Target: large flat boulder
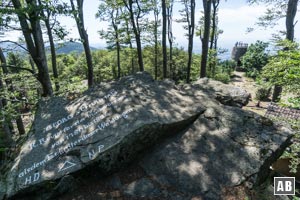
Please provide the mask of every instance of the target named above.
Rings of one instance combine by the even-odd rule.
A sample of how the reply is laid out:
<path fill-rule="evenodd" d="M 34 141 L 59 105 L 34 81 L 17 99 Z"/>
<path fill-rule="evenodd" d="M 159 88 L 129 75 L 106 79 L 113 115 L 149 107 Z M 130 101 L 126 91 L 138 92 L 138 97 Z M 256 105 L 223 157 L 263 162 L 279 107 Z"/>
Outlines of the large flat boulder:
<path fill-rule="evenodd" d="M 235 107 L 227 106 L 219 99 L 226 99 L 231 90 L 229 86 L 217 82 L 220 87 L 226 88 L 226 93 L 223 89 L 202 87 L 199 82 L 181 87 L 176 87 L 172 81 L 154 81 L 148 73 L 137 73 L 136 75 L 125 77 L 118 81 L 104 84 L 89 90 L 79 98 L 71 101 L 58 97 L 54 97 L 40 102 L 36 113 L 34 122 L 29 134 L 18 146 L 19 150 L 13 160 L 2 169 L 0 183 L 0 198 L 24 198 L 33 199 L 42 195 L 35 191 L 65 191 L 72 180 L 69 175 L 77 175 L 88 170 L 107 175 L 126 165 L 144 150 L 158 143 L 164 138 L 172 137 L 165 146 L 161 146 L 152 156 L 147 156 L 142 167 L 150 174 L 164 174 L 176 187 L 180 187 L 184 190 L 193 192 L 198 191 L 199 195 L 210 193 L 216 196 L 221 187 L 237 185 L 253 176 L 252 184 L 257 183 L 262 179 L 271 162 L 279 157 L 283 150 L 289 143 L 292 133 L 289 129 L 274 125 L 266 119 Z M 148 187 L 144 190 L 136 190 L 133 194 L 140 194 L 144 191 L 152 191 L 154 196 L 158 194 L 149 181 L 141 180 Z M 234 106 L 244 104 L 238 99 L 233 99 L 231 94 L 230 105 Z M 41 198 L 45 199 L 56 195 L 52 194 Z M 128 195 L 132 191 L 128 185 Z"/>
<path fill-rule="evenodd" d="M 269 174 L 269 168 L 272 164 L 290 143 L 290 137 L 292 132 L 283 125 L 274 125 L 268 120 L 253 113 L 242 110 L 238 108 L 225 106 L 212 106 L 205 111 L 193 124 L 190 128 L 158 145 L 153 152 L 143 158 L 140 164 L 149 176 L 154 177 L 158 181 L 162 177 L 168 182 L 169 186 L 180 192 L 184 193 L 186 197 L 209 200 L 222 199 L 222 191 L 231 190 L 238 186 L 243 185 L 250 189 L 264 182 Z"/>
<path fill-rule="evenodd" d="M 63 177 L 68 174 L 96 165 L 98 169 L 104 173 L 108 173 L 118 168 L 133 158 L 137 153 L 155 143 L 160 137 L 187 128 L 206 108 L 200 103 L 194 103 L 192 99 L 178 93 L 169 84 L 155 82 L 148 73 L 140 73 L 133 76 L 129 76 L 117 82 L 105 84 L 88 91 L 82 97 L 70 102 L 59 97 L 50 98 L 39 103 L 34 122 L 28 137 L 20 147 L 20 151 L 8 171 L 4 171 L 4 175 L 1 180 L 1 191 L 4 196 L 11 197 L 33 191 Z"/>

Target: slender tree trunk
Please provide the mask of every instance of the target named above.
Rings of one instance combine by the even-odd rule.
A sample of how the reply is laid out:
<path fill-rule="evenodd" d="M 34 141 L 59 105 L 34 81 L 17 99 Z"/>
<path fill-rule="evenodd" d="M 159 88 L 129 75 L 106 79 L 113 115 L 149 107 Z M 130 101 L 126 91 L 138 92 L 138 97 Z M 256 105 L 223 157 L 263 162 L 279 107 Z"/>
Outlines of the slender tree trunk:
<path fill-rule="evenodd" d="M 51 62 L 52 66 L 53 76 L 55 80 L 55 90 L 58 91 L 59 89 L 58 75 L 57 68 L 56 54 L 54 41 L 50 23 L 51 10 L 47 10 L 47 17 L 44 12 L 45 11 L 41 11 L 41 14 L 44 19 L 43 20 L 45 23 L 46 28 L 49 40 L 51 55 Z M 43 5 L 41 1 L 42 0 L 38 0 L 39 5 L 41 6 Z"/>
<path fill-rule="evenodd" d="M 132 38 L 130 32 L 129 23 L 127 19 L 125 19 L 126 27 L 126 33 L 128 40 L 130 50 L 131 66 L 131 74 L 134 74 L 135 72 L 133 52 Z"/>
<path fill-rule="evenodd" d="M 35 75 L 36 72 L 35 69 L 36 71 L 35 67 L 33 59 L 32 60 L 31 56 L 29 56 L 29 62 L 32 70 Z"/>
<path fill-rule="evenodd" d="M 114 13 L 111 13 L 112 23 L 113 29 L 114 27 L 115 39 L 116 43 L 115 43 L 117 51 L 117 78 L 118 80 L 121 76 L 121 72 L 120 55 L 121 47 L 120 43 L 119 32 L 118 26 L 115 22 L 115 18 L 113 14 Z M 118 16 L 119 11 L 117 9 L 117 11 L 116 15 Z"/>
<path fill-rule="evenodd" d="M 288 3 L 287 13 L 286 18 L 286 39 L 290 41 L 294 41 L 294 25 L 295 27 L 294 20 L 297 12 L 298 0 L 289 0 Z M 274 88 L 273 92 L 272 101 L 277 102 L 280 100 L 280 96 L 282 92 L 282 87 L 278 85 L 275 85 Z"/>
<path fill-rule="evenodd" d="M 188 26 L 189 31 L 189 35 L 188 50 L 188 56 L 187 73 L 187 77 L 186 82 L 189 83 L 190 83 L 190 75 L 192 62 L 193 46 L 194 31 L 195 25 L 195 0 L 190 0 L 191 6 L 190 4 L 191 13 L 189 21 L 189 28 Z"/>
<path fill-rule="evenodd" d="M 20 135 L 21 135 L 25 134 L 25 129 L 23 121 L 21 115 L 19 115 L 16 119 L 17 128 Z M 18 110 L 18 113 L 20 113 L 20 110 Z"/>
<path fill-rule="evenodd" d="M 155 59 L 154 63 L 155 67 L 155 80 L 157 80 L 158 76 L 158 43 L 157 28 L 157 23 L 154 25 L 156 26 L 155 31 L 155 36 L 154 34 L 155 40 Z"/>
<path fill-rule="evenodd" d="M 119 80 L 121 76 L 121 71 L 120 56 L 120 52 L 121 50 L 120 43 L 118 40 L 116 44 L 117 50 L 117 64 L 118 68 L 117 77 Z"/>
<path fill-rule="evenodd" d="M 35 52 L 36 50 L 35 56 L 32 57 L 39 69 L 38 75 L 38 79 L 41 83 L 43 88 L 43 96 L 52 96 L 53 92 L 52 86 L 48 70 L 48 67 L 46 55 L 43 38 L 42 32 L 39 19 L 39 14 L 37 10 L 36 10 L 32 13 L 34 17 L 32 17 L 29 19 L 31 26 L 32 30 L 32 36 L 35 46 Z M 27 0 L 28 5 L 29 4 L 35 4 L 32 6 L 36 6 L 37 4 L 35 0 Z M 25 32 L 23 31 L 28 31 L 28 29 L 23 30 L 23 27 L 22 29 L 23 33 Z"/>
<path fill-rule="evenodd" d="M 169 49 L 169 66 L 170 70 L 171 78 L 174 79 L 175 69 L 173 69 L 173 39 L 172 24 L 173 8 L 173 0 L 172 0 L 169 2 L 169 6 L 167 7 L 168 19 L 168 33 Z"/>
<path fill-rule="evenodd" d="M 162 43 L 163 59 L 163 78 L 167 78 L 167 47 L 166 43 L 167 31 L 167 22 L 166 5 L 166 0 L 163 0 L 161 1 L 162 5 Z"/>
<path fill-rule="evenodd" d="M 154 58 L 154 72 L 155 80 L 157 80 L 158 76 L 158 27 L 159 13 L 158 2 L 155 0 L 154 11 L 154 40 L 155 50 L 154 55 L 155 53 Z"/>
<path fill-rule="evenodd" d="M 210 49 L 213 49 L 214 47 L 215 38 L 217 25 L 216 19 L 217 21 L 217 9 L 219 4 L 219 0 L 213 0 L 213 6 L 212 21 L 212 30 L 210 42 Z"/>
<path fill-rule="evenodd" d="M 3 145 L 6 146 L 11 146 L 13 141 L 12 138 L 12 132 L 10 128 L 9 124 L 11 124 L 11 121 L 7 121 L 4 117 L 4 119 L 1 119 L 0 126 L 0 133 L 3 133 L 0 136 L 1 140 L 3 140 Z M 7 102 L 4 99 L 0 98 L 0 111 L 4 110 L 5 105 L 2 105 Z M 1 91 L 4 87 L 4 86 L 3 82 L 0 76 L 0 89 Z M 4 63 L 1 61 L 2 64 L 6 64 Z M 2 51 L 0 47 L 1 53 Z"/>
<path fill-rule="evenodd" d="M 134 55 L 133 51 L 134 52 L 133 46 L 131 40 L 130 43 L 130 48 L 131 62 L 131 70 L 133 75 L 135 72 L 134 56 Z"/>
<path fill-rule="evenodd" d="M 289 41 L 294 41 L 294 26 L 295 28 L 294 20 L 297 12 L 298 0 L 289 0 L 288 3 L 287 13 L 286 18 L 286 39 L 291 40 Z"/>
<path fill-rule="evenodd" d="M 211 0 L 203 0 L 204 16 L 204 34 L 202 40 L 201 38 L 202 44 L 202 50 L 201 63 L 200 78 L 206 77 L 206 69 L 208 57 L 208 53 L 209 37 L 210 32 L 211 10 Z"/>
<path fill-rule="evenodd" d="M 55 46 L 52 32 L 50 24 L 48 17 L 46 20 L 45 18 L 45 23 L 48 35 L 50 45 L 51 57 L 51 62 L 52 66 L 53 76 L 55 80 L 55 90 L 58 91 L 59 91 L 60 85 L 59 87 L 58 74 L 57 68 L 56 53 Z"/>
<path fill-rule="evenodd" d="M 2 119 L 0 123 L 0 133 L 4 133 L 2 134 L 0 134 L 0 136 L 2 143 L 5 147 L 9 147 L 13 145 L 12 134 L 8 125 L 6 122 L 6 119 Z M 4 108 L 1 100 L 0 103 L 0 111 L 4 109 Z M 1 80 L 0 80 L 1 83 L 3 81 Z"/>
<path fill-rule="evenodd" d="M 43 89 L 43 96 L 52 96 L 53 92 L 50 78 L 48 70 L 47 62 L 42 34 L 39 18 L 38 16 L 39 14 L 37 9 L 31 9 L 30 13 L 21 12 L 17 12 L 18 17 L 27 46 L 30 54 L 36 65 L 38 69 L 38 73 L 37 78 L 41 84 Z M 16 10 L 22 9 L 22 5 L 19 0 L 12 0 L 13 5 Z M 26 0 L 27 4 L 32 6 L 33 8 L 37 5 L 35 0 Z"/>
<path fill-rule="evenodd" d="M 139 21 L 141 9 L 140 11 L 138 8 L 137 12 L 134 12 L 133 7 L 133 0 L 129 0 L 128 2 L 125 0 L 123 0 L 124 3 L 128 11 L 129 11 L 130 19 L 133 31 L 135 36 L 137 49 L 138 57 L 139 69 L 140 71 L 144 71 L 143 57 L 142 52 L 142 48 L 140 32 Z M 139 7 L 138 3 L 140 2 L 136 1 L 137 5 L 137 7 Z M 137 15 L 135 19 L 135 14 Z"/>
<path fill-rule="evenodd" d="M 21 110 L 17 108 L 16 111 L 19 115 L 16 118 L 17 129 L 18 129 L 20 135 L 21 135 L 25 134 L 25 130 L 23 122 L 21 115 Z M 8 80 L 6 81 L 7 85 L 11 85 L 8 88 L 8 90 L 12 93 L 16 92 L 15 91 L 12 80 Z M 2 66 L 6 65 L 6 60 L 4 55 L 1 49 L 0 50 L 0 60 L 3 65 Z M 9 122 L 6 122 L 12 133 L 13 129 L 13 125 L 10 120 Z M 7 101 L 3 99 L 2 102 L 2 106 L 4 109 L 7 104 Z M 2 80 L 0 80 L 0 89 L 3 88 L 4 88 Z M 13 65 L 16 65 L 15 60 L 13 60 Z M 7 74 L 8 74 L 7 68 L 4 73 Z"/>
<path fill-rule="evenodd" d="M 84 48 L 85 54 L 88 70 L 88 86 L 90 89 L 93 85 L 93 65 L 91 52 L 89 44 L 89 40 L 88 35 L 85 29 L 84 23 L 83 8 L 83 0 L 77 0 L 77 9 L 75 6 L 73 0 L 70 0 L 71 5 L 73 12 L 74 17 L 76 22 L 78 31 Z"/>
<path fill-rule="evenodd" d="M 6 63 L 7 65 L 6 59 L 2 50 L 2 48 L 0 48 L 0 60 L 2 64 L 2 69 L 4 74 L 8 74 L 8 70 L 6 66 Z M 10 133 L 9 134 L 10 136 L 13 132 L 14 134 L 14 129 L 12 121 L 6 121 L 6 126 L 7 126 Z M 7 88 L 12 87 L 12 80 L 10 79 L 6 79 L 5 81 Z M 2 106 L 4 109 L 6 105 L 7 106 L 8 103 L 6 99 L 2 98 L 0 98 L 1 104 L 2 102 Z M 3 89 L 4 87 L 4 85 L 0 76 L 0 89 Z M 5 126 L 4 128 L 3 126 L 4 130 L 6 130 Z"/>
<path fill-rule="evenodd" d="M 142 71 L 144 71 L 143 57 L 142 52 L 142 47 L 141 42 L 140 33 L 137 32 L 137 29 L 135 32 L 134 30 L 136 37 L 137 50 L 138 56 L 139 70 Z"/>

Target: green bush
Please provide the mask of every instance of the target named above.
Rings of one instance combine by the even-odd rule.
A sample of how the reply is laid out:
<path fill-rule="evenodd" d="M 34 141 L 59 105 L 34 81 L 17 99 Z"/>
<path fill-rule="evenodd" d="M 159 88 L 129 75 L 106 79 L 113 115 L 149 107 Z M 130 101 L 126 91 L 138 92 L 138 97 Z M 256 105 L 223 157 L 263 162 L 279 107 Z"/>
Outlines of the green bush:
<path fill-rule="evenodd" d="M 242 60 L 242 65 L 246 72 L 246 75 L 250 77 L 255 78 L 259 75 L 260 70 L 268 63 L 268 55 L 266 52 L 267 46 L 268 48 L 268 43 L 262 42 L 263 41 L 258 41 L 254 44 L 251 44 L 248 48 L 248 49 L 244 56 L 242 57 L 241 62 Z"/>
<path fill-rule="evenodd" d="M 256 99 L 259 100 L 267 100 L 270 95 L 271 89 L 271 87 L 259 86 L 261 87 L 258 87 L 255 94 L 256 94 Z"/>
<path fill-rule="evenodd" d="M 220 81 L 227 84 L 228 82 L 229 84 L 230 79 L 230 75 L 229 75 L 226 73 L 220 73 L 216 74 L 214 78 L 215 80 Z"/>
<path fill-rule="evenodd" d="M 285 47 L 282 48 L 286 50 L 278 51 L 277 55 L 273 56 L 270 60 L 268 64 L 263 68 L 262 72 L 262 76 L 272 84 L 275 85 L 283 86 L 287 92 L 290 92 L 297 95 L 300 95 L 300 50 L 298 46 L 293 43 L 291 44 L 287 40 L 286 44 L 287 42 L 288 49 Z"/>
<path fill-rule="evenodd" d="M 300 97 L 297 97 L 293 98 L 289 98 L 288 101 L 289 102 L 291 107 L 296 109 L 300 109 Z"/>

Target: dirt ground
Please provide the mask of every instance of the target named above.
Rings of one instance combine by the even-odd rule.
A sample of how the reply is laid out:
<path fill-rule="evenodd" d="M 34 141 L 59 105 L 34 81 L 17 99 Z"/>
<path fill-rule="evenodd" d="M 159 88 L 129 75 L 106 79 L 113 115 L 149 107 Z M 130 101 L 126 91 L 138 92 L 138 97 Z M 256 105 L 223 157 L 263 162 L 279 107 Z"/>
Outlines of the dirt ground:
<path fill-rule="evenodd" d="M 249 105 L 244 106 L 243 109 L 252 111 L 260 115 L 264 115 L 270 101 L 260 101 L 259 106 L 257 106 L 258 102 L 259 101 L 255 98 L 255 94 L 257 86 L 254 80 L 245 76 L 245 72 L 240 72 L 234 71 L 231 82 L 228 84 L 233 85 L 244 89 L 251 94 L 251 98 L 248 104 Z"/>

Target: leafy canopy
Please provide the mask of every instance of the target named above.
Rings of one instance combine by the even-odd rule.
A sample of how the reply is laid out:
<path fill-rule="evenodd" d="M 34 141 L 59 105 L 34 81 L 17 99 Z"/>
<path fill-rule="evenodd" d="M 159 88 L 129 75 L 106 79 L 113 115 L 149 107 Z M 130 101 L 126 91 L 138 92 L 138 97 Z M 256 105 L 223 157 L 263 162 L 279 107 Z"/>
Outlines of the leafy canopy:
<path fill-rule="evenodd" d="M 247 76 L 255 78 L 259 73 L 263 66 L 265 66 L 268 62 L 268 58 L 269 56 L 266 50 L 269 44 L 261 41 L 257 41 L 255 44 L 251 44 L 248 48 L 247 51 L 244 56 L 243 56 L 241 61 L 242 61 L 243 68 L 246 70 L 246 74 Z"/>
<path fill-rule="evenodd" d="M 277 55 L 274 56 L 270 59 L 268 64 L 263 68 L 262 72 L 262 76 L 266 78 L 270 83 L 278 85 L 283 86 L 289 91 L 300 96 L 300 50 L 299 45 L 286 40 L 279 43 L 283 50 L 278 51 Z"/>

